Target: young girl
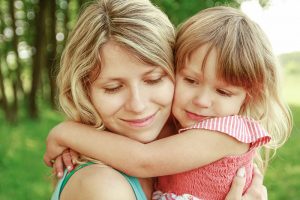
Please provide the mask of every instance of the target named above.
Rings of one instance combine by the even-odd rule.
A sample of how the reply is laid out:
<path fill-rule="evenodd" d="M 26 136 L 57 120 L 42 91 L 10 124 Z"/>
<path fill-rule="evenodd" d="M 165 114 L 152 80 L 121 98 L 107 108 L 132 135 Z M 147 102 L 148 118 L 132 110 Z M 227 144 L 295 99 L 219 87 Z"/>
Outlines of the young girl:
<path fill-rule="evenodd" d="M 275 149 L 285 142 L 290 133 L 292 124 L 288 107 L 284 104 L 280 94 L 278 71 L 278 67 L 268 41 L 260 28 L 246 16 L 236 9 L 225 7 L 215 7 L 200 12 L 182 25 L 178 33 L 175 50 L 176 56 L 175 61 L 177 68 L 175 94 L 172 111 L 174 116 L 182 128 L 178 134 L 146 144 L 140 143 L 118 135 L 96 131 L 92 128 L 73 122 L 65 122 L 53 129 L 49 136 L 45 158 L 48 163 L 68 147 L 81 153 L 103 161 L 107 164 L 130 175 L 141 177 L 159 176 L 156 187 L 158 191 L 154 194 L 153 199 L 175 199 L 180 197 L 190 199 L 224 199 L 230 187 L 234 175 L 239 167 L 245 166 L 247 181 L 244 191 L 248 188 L 252 175 L 252 160 L 258 147 L 267 143 L 270 139 L 269 133 L 272 137 L 271 143 L 264 146 L 268 149 Z M 129 121 L 128 126 L 136 125 Z"/>

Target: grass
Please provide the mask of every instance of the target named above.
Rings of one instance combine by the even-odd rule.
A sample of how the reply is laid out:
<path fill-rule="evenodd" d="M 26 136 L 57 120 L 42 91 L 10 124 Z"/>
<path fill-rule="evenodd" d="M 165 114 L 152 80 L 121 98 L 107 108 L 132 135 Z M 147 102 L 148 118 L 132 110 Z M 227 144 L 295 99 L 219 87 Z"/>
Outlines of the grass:
<path fill-rule="evenodd" d="M 299 189 L 300 181 L 300 159 L 299 155 L 300 149 L 300 126 L 300 106 L 291 106 L 294 118 L 294 126 L 293 131 L 291 136 L 285 145 L 277 151 L 275 158 L 271 162 L 267 171 L 265 178 L 265 185 L 267 186 L 269 198 L 270 200 L 285 199 L 294 200 L 299 199 L 300 193 Z"/>
<path fill-rule="evenodd" d="M 26 119 L 22 119 L 22 122 L 15 126 L 4 123 L 2 117 L 0 124 L 0 200 L 16 200 L 49 199 L 52 188 L 51 185 L 50 170 L 43 164 L 43 155 L 45 148 L 45 142 L 44 142 L 49 130 L 62 119 L 57 113 L 48 109 L 44 109 L 42 114 L 41 119 L 35 121 Z"/>
<path fill-rule="evenodd" d="M 300 74 L 299 65 L 295 65 L 292 67 L 285 67 L 284 94 L 291 108 L 293 114 L 293 118 L 294 123 L 293 130 L 291 136 L 284 146 L 277 151 L 275 158 L 271 161 L 265 177 L 265 185 L 267 186 L 268 190 L 269 199 L 273 200 L 286 199 L 292 200 L 299 199 L 300 193 L 299 187 L 300 183 L 300 159 L 299 155 L 300 149 L 300 97 L 299 88 L 299 84 Z"/>
<path fill-rule="evenodd" d="M 23 117 L 18 125 L 14 126 L 4 122 L 2 113 L 0 113 L 0 200 L 29 200 L 50 199 L 52 188 L 50 174 L 50 169 L 44 165 L 42 159 L 45 148 L 45 139 L 50 129 L 62 119 L 59 114 L 48 108 L 44 108 L 40 119 L 35 121 L 27 119 Z M 299 156 L 300 148 L 300 93 L 295 93 L 300 74 L 290 74 L 286 82 L 285 92 L 291 107 L 294 117 L 294 126 L 292 135 L 286 144 L 278 150 L 275 158 L 271 163 L 265 177 L 265 184 L 268 189 L 269 199 L 274 200 L 285 199 L 294 200 L 299 199 L 300 193 L 299 189 L 300 181 L 300 160 Z"/>

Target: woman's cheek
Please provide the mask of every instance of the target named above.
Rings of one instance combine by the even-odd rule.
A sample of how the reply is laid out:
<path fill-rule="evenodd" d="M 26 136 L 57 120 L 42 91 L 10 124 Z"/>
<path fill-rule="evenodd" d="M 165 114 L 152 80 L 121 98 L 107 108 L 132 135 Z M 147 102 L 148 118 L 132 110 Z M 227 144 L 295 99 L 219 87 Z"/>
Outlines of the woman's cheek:
<path fill-rule="evenodd" d="M 173 99 L 174 95 L 174 91 L 175 87 L 173 82 L 171 80 L 167 82 L 163 85 L 164 86 L 159 88 L 161 89 L 156 89 L 156 91 L 153 91 L 153 95 L 154 93 L 155 95 L 154 99 L 155 98 L 159 104 L 167 106 L 172 104 Z"/>

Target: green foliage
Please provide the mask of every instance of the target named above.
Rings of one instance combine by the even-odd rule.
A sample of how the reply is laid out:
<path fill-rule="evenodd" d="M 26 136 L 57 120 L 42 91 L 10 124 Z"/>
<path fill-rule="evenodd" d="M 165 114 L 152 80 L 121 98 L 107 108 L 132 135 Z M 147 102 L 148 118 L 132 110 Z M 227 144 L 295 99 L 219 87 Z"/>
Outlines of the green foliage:
<path fill-rule="evenodd" d="M 282 66 L 284 66 L 286 72 L 290 74 L 300 73 L 300 52 L 291 52 L 293 53 L 289 53 L 280 55 L 280 62 Z"/>
<path fill-rule="evenodd" d="M 294 125 L 293 130 L 291 136 L 287 142 L 283 147 L 279 149 L 274 159 L 270 163 L 269 168 L 265 177 L 265 183 L 268 189 L 269 199 L 292 199 L 290 200 L 298 199 L 300 194 L 299 189 L 300 182 L 299 178 L 300 174 L 300 162 L 299 155 L 295 152 L 300 152 L 300 148 L 299 144 L 300 138 L 300 95 L 298 91 L 299 87 L 300 70 L 300 52 L 294 52 L 296 53 L 284 54 L 279 57 L 281 63 L 284 68 L 284 94 L 291 107 L 294 119 Z"/>
<path fill-rule="evenodd" d="M 230 0 L 208 0 L 204 1 L 194 0 L 162 0 L 152 0 L 152 2 L 163 10 L 169 17 L 172 22 L 176 25 L 180 24 L 182 22 L 189 17 L 202 10 L 206 8 L 221 5 L 229 5 L 235 7 L 239 5 L 235 0 L 228 1 Z"/>
<path fill-rule="evenodd" d="M 298 199 L 300 194 L 299 188 L 300 182 L 300 165 L 299 154 L 296 152 L 300 152 L 299 142 L 300 140 L 300 104 L 296 105 L 293 105 L 292 108 L 294 119 L 294 126 L 292 134 L 287 143 L 283 147 L 279 149 L 274 159 L 270 163 L 269 168 L 265 177 L 265 185 L 267 186 L 269 198 L 273 200 L 278 199 L 289 199 L 291 200 Z"/>
<path fill-rule="evenodd" d="M 0 116 L 0 158 L 0 200 L 21 200 L 44 199 L 48 199 L 52 190 L 51 185 L 52 180 L 50 170 L 43 164 L 43 153 L 45 149 L 45 139 L 50 128 L 62 120 L 61 115 L 47 108 L 44 108 L 40 119 L 35 121 L 22 117 L 22 122 L 17 125 L 11 125 L 4 122 L 2 112 Z"/>
<path fill-rule="evenodd" d="M 295 106 L 299 106 L 300 102 L 300 97 L 299 88 L 300 68 L 300 52 L 292 52 L 294 53 L 284 54 L 279 56 L 279 58 L 280 62 L 283 67 L 284 79 L 284 85 L 290 86 L 291 87 L 286 87 L 283 91 L 284 95 L 287 99 L 289 103 L 295 105 Z"/>

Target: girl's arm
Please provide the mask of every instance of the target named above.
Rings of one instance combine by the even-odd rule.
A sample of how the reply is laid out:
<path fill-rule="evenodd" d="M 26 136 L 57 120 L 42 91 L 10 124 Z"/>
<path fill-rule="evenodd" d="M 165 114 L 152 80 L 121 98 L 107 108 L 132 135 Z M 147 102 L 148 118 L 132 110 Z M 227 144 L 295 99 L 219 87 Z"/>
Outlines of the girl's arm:
<path fill-rule="evenodd" d="M 47 150 L 45 154 L 45 162 L 50 164 L 50 160 L 62 153 L 66 148 L 71 148 L 80 153 L 104 162 L 112 167 L 124 172 L 129 175 L 140 177 L 151 177 L 172 174 L 190 170 L 207 164 L 229 155 L 235 155 L 245 153 L 248 149 L 248 145 L 240 142 L 229 136 L 212 131 L 196 129 L 189 130 L 184 133 L 173 135 L 169 137 L 157 140 L 147 144 L 143 144 L 126 137 L 104 131 L 98 131 L 91 127 L 74 122 L 68 121 L 60 124 L 50 131 L 47 141 Z"/>

